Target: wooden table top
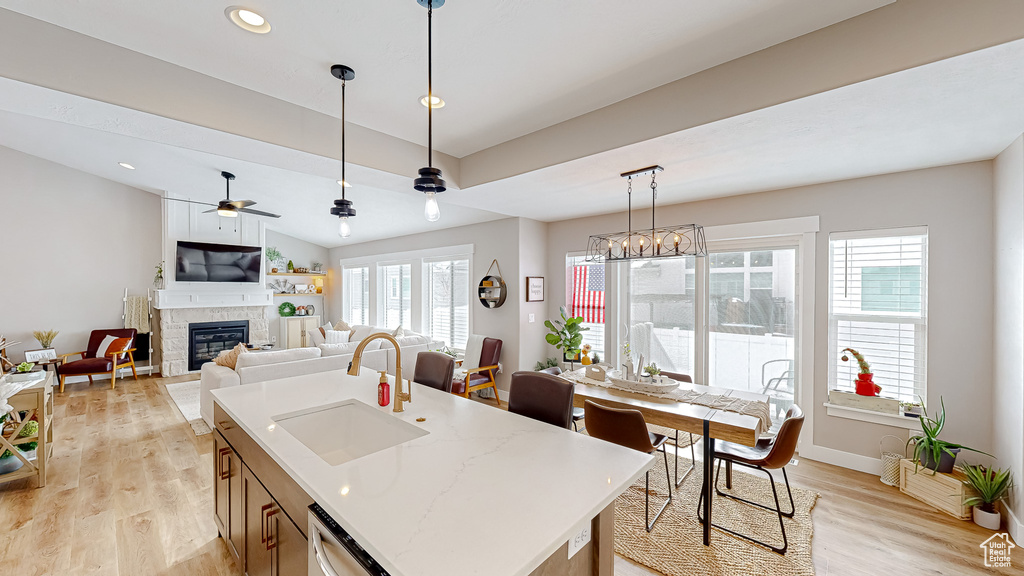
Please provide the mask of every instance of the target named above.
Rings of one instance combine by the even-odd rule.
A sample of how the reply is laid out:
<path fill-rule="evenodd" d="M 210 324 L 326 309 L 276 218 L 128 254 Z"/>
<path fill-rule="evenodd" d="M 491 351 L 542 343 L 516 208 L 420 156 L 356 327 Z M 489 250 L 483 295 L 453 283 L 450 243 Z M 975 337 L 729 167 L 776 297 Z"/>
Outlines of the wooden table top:
<path fill-rule="evenodd" d="M 611 388 L 582 383 L 575 383 L 574 405 L 582 408 L 587 399 L 603 405 L 616 408 L 638 409 L 648 423 L 697 434 L 703 434 L 703 421 L 710 418 L 710 435 L 715 438 L 749 446 L 756 445 L 760 431 L 760 420 L 755 417 L 677 401 Z M 769 396 L 760 394 L 686 383 L 680 383 L 680 389 L 706 393 L 740 397 L 746 400 L 756 400 L 768 402 Z"/>

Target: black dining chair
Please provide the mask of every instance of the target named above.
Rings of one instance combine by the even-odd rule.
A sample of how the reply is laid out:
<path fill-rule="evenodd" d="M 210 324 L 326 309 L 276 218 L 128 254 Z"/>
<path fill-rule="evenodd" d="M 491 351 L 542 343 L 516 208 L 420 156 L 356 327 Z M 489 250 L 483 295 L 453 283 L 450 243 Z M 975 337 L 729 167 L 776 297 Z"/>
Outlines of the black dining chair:
<path fill-rule="evenodd" d="M 455 360 L 451 356 L 438 352 L 420 352 L 417 356 L 413 376 L 413 381 L 451 394 L 455 365 Z"/>
<path fill-rule="evenodd" d="M 672 500 L 672 481 L 669 475 L 667 456 L 664 445 L 667 439 L 664 435 L 649 432 L 642 413 L 637 410 L 606 407 L 587 400 L 585 404 L 585 412 L 588 434 L 593 437 L 649 454 L 661 450 L 665 461 L 665 469 L 668 486 L 668 498 L 651 521 L 649 513 L 650 503 L 649 468 L 645 475 L 645 515 L 646 531 L 651 532 L 655 524 Z"/>
<path fill-rule="evenodd" d="M 578 422 L 584 419 L 584 409 L 580 407 L 574 407 L 572 410 L 572 424 L 575 431 L 579 432 Z M 540 372 L 555 375 L 563 374 L 561 368 L 557 366 L 553 366 L 539 371 Z"/>
<path fill-rule="evenodd" d="M 530 371 L 519 371 L 512 374 L 508 402 L 508 411 L 563 428 L 568 429 L 572 423 L 572 411 L 574 387 L 571 382 L 554 375 Z"/>
<path fill-rule="evenodd" d="M 696 461 L 694 448 L 696 441 L 692 433 L 689 433 L 691 456 L 691 462 L 690 467 L 686 470 L 681 479 L 679 475 L 678 464 L 679 430 L 676 430 L 673 443 L 676 448 L 675 471 L 675 486 L 679 487 L 689 474 L 694 470 Z M 665 371 L 661 371 L 660 374 L 678 382 L 692 383 L 692 378 L 686 374 Z"/>
<path fill-rule="evenodd" d="M 775 552 L 784 555 L 788 547 L 783 517 L 792 518 L 795 512 L 795 506 L 785 467 L 792 459 L 795 453 L 804 418 L 802 411 L 798 405 L 794 404 L 789 409 L 776 437 L 758 442 L 756 446 L 750 447 L 722 441 L 716 449 L 715 458 L 719 461 L 715 477 L 715 490 L 718 495 L 739 501 L 777 513 L 782 536 L 782 547 L 777 547 L 736 531 L 712 523 L 713 527 L 770 549 Z M 733 495 L 721 492 L 717 486 L 723 460 L 726 464 L 726 487 L 732 489 L 732 463 L 762 471 L 767 474 L 772 490 L 775 504 L 774 508 Z M 784 479 L 790 503 L 790 512 L 782 512 L 772 469 L 781 469 Z M 702 490 L 698 505 L 698 518 L 703 525 L 704 520 L 701 516 L 704 493 Z"/>

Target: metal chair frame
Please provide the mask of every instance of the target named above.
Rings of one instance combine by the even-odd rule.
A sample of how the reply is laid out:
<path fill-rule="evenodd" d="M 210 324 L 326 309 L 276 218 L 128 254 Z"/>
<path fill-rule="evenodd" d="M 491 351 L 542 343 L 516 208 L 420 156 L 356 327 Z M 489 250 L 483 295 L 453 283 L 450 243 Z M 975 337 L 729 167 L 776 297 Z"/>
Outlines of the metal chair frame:
<path fill-rule="evenodd" d="M 723 459 L 719 459 L 715 477 L 715 490 L 717 495 L 725 497 L 767 510 L 776 512 L 778 516 L 783 543 L 781 547 L 777 547 L 749 536 L 714 523 L 711 524 L 715 528 L 767 548 L 781 555 L 785 554 L 788 548 L 788 540 L 786 534 L 783 517 L 793 518 L 795 511 L 795 507 L 788 476 L 783 466 L 782 470 L 791 507 L 788 513 L 782 511 L 774 478 L 770 470 L 758 465 L 751 465 L 740 461 L 726 460 L 726 488 L 731 489 L 732 481 L 732 463 L 738 464 L 746 467 L 763 471 L 767 474 L 772 490 L 775 504 L 774 508 L 733 495 L 724 493 L 718 487 Z M 698 520 L 703 525 L 705 521 L 701 514 L 704 495 L 702 490 L 698 505 Z"/>
<path fill-rule="evenodd" d="M 673 482 L 669 474 L 669 469 L 667 457 L 667 451 L 665 447 L 665 443 L 662 443 L 661 447 L 657 449 L 662 452 L 664 458 L 666 477 L 668 485 L 668 497 L 656 514 L 653 520 L 650 520 L 650 480 L 649 478 L 650 470 L 645 471 L 645 522 L 647 532 L 651 532 L 664 511 L 673 500 L 672 487 Z"/>

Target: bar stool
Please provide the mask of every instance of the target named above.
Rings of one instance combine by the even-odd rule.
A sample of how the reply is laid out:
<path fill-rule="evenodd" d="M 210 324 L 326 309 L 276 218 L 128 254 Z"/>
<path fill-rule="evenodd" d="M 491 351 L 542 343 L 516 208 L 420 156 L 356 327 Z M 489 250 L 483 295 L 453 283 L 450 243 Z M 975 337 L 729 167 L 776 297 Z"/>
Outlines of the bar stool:
<path fill-rule="evenodd" d="M 669 475 L 667 456 L 664 445 L 667 439 L 664 435 L 649 432 L 641 411 L 636 410 L 605 407 L 587 400 L 585 404 L 585 415 L 589 435 L 606 441 L 649 454 L 659 451 L 663 453 L 669 496 L 652 521 L 649 514 L 650 502 L 649 478 L 650 470 L 645 473 L 645 515 L 646 531 L 651 532 L 655 524 L 672 500 L 672 481 Z"/>
<path fill-rule="evenodd" d="M 455 362 L 451 356 L 438 352 L 421 352 L 417 354 L 413 377 L 413 381 L 451 394 Z"/>
<path fill-rule="evenodd" d="M 585 414 L 583 408 L 574 407 L 572 410 L 572 425 L 574 430 L 578 432 L 579 431 L 578 422 L 584 419 Z M 560 375 L 562 372 L 561 367 L 555 366 L 538 371 L 540 372 L 555 375 Z"/>
<path fill-rule="evenodd" d="M 574 393 L 573 384 L 557 376 L 533 371 L 519 371 L 512 374 L 508 402 L 508 411 L 566 429 L 570 428 Z"/>

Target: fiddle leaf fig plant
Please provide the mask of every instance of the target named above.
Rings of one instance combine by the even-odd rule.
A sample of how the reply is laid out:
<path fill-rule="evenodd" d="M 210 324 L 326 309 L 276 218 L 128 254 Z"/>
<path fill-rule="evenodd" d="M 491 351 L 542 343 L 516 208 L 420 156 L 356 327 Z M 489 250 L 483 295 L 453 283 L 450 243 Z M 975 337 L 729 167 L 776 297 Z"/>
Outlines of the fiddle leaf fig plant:
<path fill-rule="evenodd" d="M 588 331 L 589 327 L 582 327 L 583 317 L 570 317 L 564 305 L 560 309 L 561 320 L 545 320 L 545 325 L 551 332 L 545 336 L 546 341 L 550 344 L 563 351 L 565 357 L 571 358 L 580 353 L 582 344 L 582 331 Z"/>

